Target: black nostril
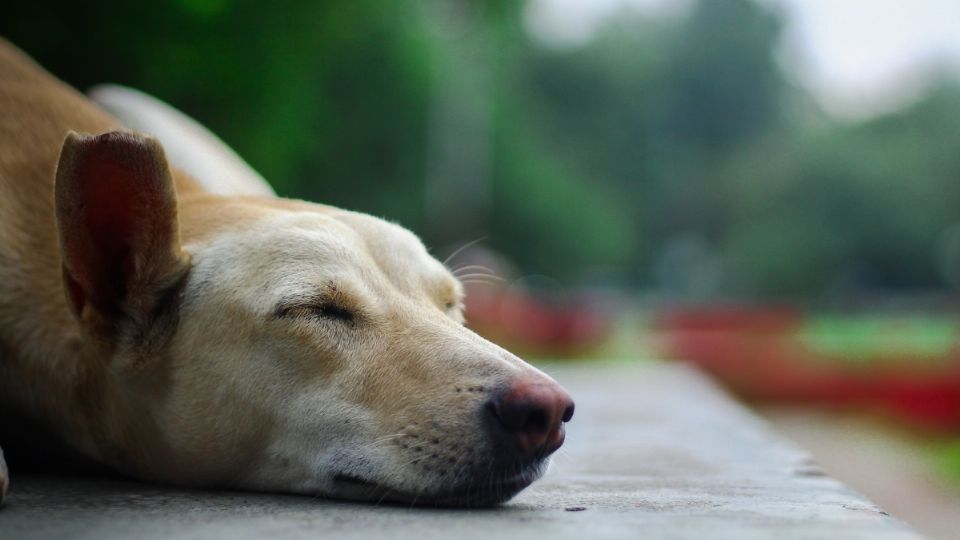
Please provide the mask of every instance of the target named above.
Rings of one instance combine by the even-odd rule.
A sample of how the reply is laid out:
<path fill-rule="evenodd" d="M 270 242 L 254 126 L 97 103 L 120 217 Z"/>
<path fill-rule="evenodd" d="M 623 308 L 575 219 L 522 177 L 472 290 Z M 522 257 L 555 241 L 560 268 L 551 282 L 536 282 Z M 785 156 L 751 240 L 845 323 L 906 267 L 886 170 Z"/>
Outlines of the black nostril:
<path fill-rule="evenodd" d="M 488 406 L 492 413 L 499 421 L 501 425 L 509 431 L 528 433 L 542 433 L 550 430 L 555 419 L 550 410 L 534 402 L 524 400 L 514 401 L 499 399 L 491 402 Z M 564 412 L 564 422 L 572 416 L 572 407 L 568 407 Z"/>
<path fill-rule="evenodd" d="M 573 404 L 569 404 L 564 410 L 563 414 L 561 418 L 562 422 L 569 422 L 572 418 L 574 414 L 575 407 Z"/>
<path fill-rule="evenodd" d="M 549 424 L 548 413 L 541 409 L 533 408 L 528 412 L 526 422 L 519 428 L 523 431 L 530 432 L 540 432 L 548 430 Z"/>
<path fill-rule="evenodd" d="M 529 432 L 546 430 L 549 423 L 548 413 L 542 409 L 538 409 L 525 402 L 507 402 L 503 400 L 494 400 L 488 406 L 492 413 L 498 420 L 501 425 L 509 431 Z"/>

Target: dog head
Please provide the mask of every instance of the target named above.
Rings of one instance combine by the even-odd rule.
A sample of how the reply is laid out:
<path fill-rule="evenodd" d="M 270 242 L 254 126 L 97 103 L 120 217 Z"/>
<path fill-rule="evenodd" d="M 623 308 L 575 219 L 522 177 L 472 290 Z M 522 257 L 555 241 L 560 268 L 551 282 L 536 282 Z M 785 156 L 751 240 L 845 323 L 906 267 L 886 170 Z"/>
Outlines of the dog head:
<path fill-rule="evenodd" d="M 99 388 L 97 440 L 89 443 L 97 457 L 134 474 L 173 482 L 326 495 L 335 497 L 458 505 L 490 505 L 510 498 L 542 474 L 550 456 L 561 444 L 574 405 L 564 390 L 548 376 L 462 326 L 462 286 L 410 231 L 370 216 L 309 203 L 269 198 L 226 198 L 196 193 L 178 200 L 162 148 L 153 139 L 117 132 L 94 137 L 67 136 L 57 173 L 56 201 L 66 295 L 86 337 L 85 349 L 104 363 Z"/>

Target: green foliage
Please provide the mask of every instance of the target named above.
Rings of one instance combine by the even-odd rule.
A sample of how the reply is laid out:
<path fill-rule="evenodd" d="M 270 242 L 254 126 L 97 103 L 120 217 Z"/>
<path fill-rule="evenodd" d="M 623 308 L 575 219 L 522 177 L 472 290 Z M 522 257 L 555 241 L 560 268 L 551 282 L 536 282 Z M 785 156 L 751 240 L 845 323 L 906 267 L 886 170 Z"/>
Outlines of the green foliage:
<path fill-rule="evenodd" d="M 416 230 L 432 245 L 447 245 L 481 236 L 528 272 L 548 274 L 573 284 L 600 269 L 638 287 L 660 286 L 688 296 L 814 297 L 877 291 L 939 290 L 960 284 L 960 244 L 950 248 L 947 231 L 960 227 L 956 203 L 960 198 L 960 89 L 946 83 L 909 110 L 860 124 L 835 124 L 809 106 L 807 97 L 786 82 L 774 57 L 782 23 L 776 14 L 749 0 L 693 3 L 690 13 L 672 20 L 623 15 L 587 46 L 566 50 L 545 49 L 526 36 L 521 2 L 343 1 L 286 0 L 272 4 L 227 0 L 67 3 L 37 0 L 6 5 L 0 33 L 81 90 L 101 81 L 128 84 L 161 97 L 210 126 L 270 180 L 281 194 L 347 207 L 390 218 Z M 461 175 L 472 178 L 479 190 L 460 189 Z M 446 185 L 441 201 L 430 197 L 437 185 Z M 709 268 L 710 272 L 691 272 L 676 265 Z"/>
<path fill-rule="evenodd" d="M 491 232 L 495 239 L 509 239 L 519 247 L 513 255 L 528 272 L 572 280 L 580 273 L 611 264 L 622 263 L 635 245 L 628 220 L 629 210 L 613 193 L 605 192 L 602 186 L 591 186 L 550 160 L 529 160 L 528 156 L 537 153 L 536 136 L 513 132 L 495 151 L 497 174 L 494 179 L 494 208 Z"/>

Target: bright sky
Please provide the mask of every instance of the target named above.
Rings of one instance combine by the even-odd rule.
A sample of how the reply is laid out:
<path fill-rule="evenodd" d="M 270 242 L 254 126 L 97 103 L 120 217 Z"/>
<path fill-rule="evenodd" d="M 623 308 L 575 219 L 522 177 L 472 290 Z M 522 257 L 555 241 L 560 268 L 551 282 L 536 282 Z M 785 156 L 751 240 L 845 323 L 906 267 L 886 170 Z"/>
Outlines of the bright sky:
<path fill-rule="evenodd" d="M 790 76 L 813 93 L 825 110 L 841 118 L 857 119 L 900 108 L 921 96 L 932 78 L 938 73 L 949 71 L 960 77 L 960 0 L 757 0 L 763 4 L 781 9 L 787 18 L 784 39 L 779 55 Z M 602 25 L 626 9 L 657 16 L 673 16 L 689 8 L 690 0 L 529 0 L 526 22 L 530 32 L 547 44 L 558 46 L 575 46 L 587 42 Z"/>

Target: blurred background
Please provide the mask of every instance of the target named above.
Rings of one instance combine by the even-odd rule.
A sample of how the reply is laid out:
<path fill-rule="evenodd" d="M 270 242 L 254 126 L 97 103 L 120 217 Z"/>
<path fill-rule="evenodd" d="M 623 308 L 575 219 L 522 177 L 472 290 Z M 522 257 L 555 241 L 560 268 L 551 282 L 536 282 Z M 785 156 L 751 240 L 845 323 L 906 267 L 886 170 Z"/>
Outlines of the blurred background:
<path fill-rule="evenodd" d="M 0 32 L 80 90 L 105 81 L 126 84 L 156 95 L 207 125 L 268 178 L 279 193 L 372 213 L 410 227 L 467 282 L 469 323 L 481 333 L 534 359 L 654 359 L 697 363 L 819 457 L 827 470 L 934 537 L 957 538 L 960 514 L 960 4 L 953 0 L 498 0 L 352 0 L 339 2 L 198 0 L 65 2 L 35 0 L 5 5 Z"/>

